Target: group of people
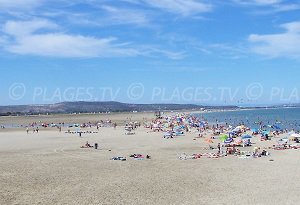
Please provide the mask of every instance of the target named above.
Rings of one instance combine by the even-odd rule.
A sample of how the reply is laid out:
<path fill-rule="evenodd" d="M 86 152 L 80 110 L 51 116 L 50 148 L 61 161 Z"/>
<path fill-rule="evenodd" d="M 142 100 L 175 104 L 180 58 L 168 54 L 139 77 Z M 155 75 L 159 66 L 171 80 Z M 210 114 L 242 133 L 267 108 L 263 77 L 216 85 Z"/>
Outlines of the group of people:
<path fill-rule="evenodd" d="M 39 127 L 35 127 L 32 129 L 33 133 L 39 133 Z M 26 129 L 27 134 L 29 134 L 29 130 L 30 131 L 28 126 Z"/>
<path fill-rule="evenodd" d="M 85 144 L 86 145 L 84 145 L 79 148 L 93 148 L 98 149 L 98 143 L 95 143 L 93 147 L 87 140 Z"/>

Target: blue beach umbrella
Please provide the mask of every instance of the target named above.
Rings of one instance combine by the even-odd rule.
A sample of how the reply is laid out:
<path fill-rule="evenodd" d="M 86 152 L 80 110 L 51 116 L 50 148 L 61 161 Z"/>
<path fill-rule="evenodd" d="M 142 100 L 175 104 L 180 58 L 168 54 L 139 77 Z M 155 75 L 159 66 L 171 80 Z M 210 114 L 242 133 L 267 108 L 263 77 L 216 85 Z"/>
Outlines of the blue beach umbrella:
<path fill-rule="evenodd" d="M 253 137 L 250 135 L 246 135 L 242 136 L 242 139 L 251 139 Z"/>
<path fill-rule="evenodd" d="M 230 137 L 228 138 L 224 141 L 225 144 L 229 144 L 233 142 L 234 141 L 233 138 Z"/>

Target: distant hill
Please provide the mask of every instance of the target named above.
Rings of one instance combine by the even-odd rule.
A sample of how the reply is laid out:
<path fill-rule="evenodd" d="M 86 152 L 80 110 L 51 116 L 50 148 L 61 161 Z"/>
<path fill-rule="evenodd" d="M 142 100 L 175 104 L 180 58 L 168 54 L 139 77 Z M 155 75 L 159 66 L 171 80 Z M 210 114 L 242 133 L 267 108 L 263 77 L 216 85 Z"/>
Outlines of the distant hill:
<path fill-rule="evenodd" d="M 62 113 L 60 114 L 73 113 L 82 113 L 105 112 L 131 112 L 135 111 L 139 112 L 148 111 L 156 111 L 160 110 L 162 111 L 166 111 L 189 110 L 212 109 L 236 109 L 239 107 L 233 106 L 205 106 L 190 104 L 132 104 L 110 101 L 105 102 L 65 102 L 53 104 L 39 105 L 22 105 L 4 106 L 0 106 L 0 115 L 4 116 L 5 115 L 30 114 L 44 114 L 48 113 L 51 114 L 55 114 Z"/>

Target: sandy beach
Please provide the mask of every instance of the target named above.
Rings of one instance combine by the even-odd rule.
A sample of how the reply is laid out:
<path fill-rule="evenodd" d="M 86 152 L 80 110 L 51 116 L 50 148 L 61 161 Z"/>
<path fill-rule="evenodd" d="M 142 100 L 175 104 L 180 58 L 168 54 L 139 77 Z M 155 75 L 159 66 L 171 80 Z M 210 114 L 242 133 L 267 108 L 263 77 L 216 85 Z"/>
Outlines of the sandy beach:
<path fill-rule="evenodd" d="M 171 139 L 164 139 L 161 132 L 150 132 L 147 128 L 141 127 L 136 130 L 134 135 L 126 135 L 122 123 L 129 120 L 140 121 L 153 118 L 153 113 L 103 114 L 102 119 L 109 119 L 118 123 L 118 127 L 101 127 L 97 133 L 83 134 L 82 135 L 65 133 L 69 128 L 64 127 L 61 132 L 54 128 L 40 128 L 39 134 L 30 131 L 27 135 L 25 128 L 0 130 L 0 204 L 128 204 L 230 204 L 297 204 L 300 199 L 299 193 L 300 187 L 300 151 L 294 149 L 278 151 L 269 149 L 271 156 L 258 158 L 241 159 L 235 156 L 214 159 L 208 158 L 202 158 L 195 160 L 179 160 L 178 156 L 183 153 L 190 154 L 208 152 L 204 138 L 194 138 L 198 135 L 193 132 Z M 99 115 L 82 115 L 78 116 L 66 115 L 52 116 L 16 117 L 6 117 L 0 118 L 0 124 L 21 123 L 27 123 L 36 121 L 61 122 L 75 122 L 79 123 L 99 119 Z M 99 149 L 83 149 L 79 147 L 87 142 L 99 144 Z M 151 156 L 151 159 L 137 160 L 128 157 L 135 153 Z M 254 137 L 253 141 L 257 146 L 266 147 L 271 146 L 274 142 L 261 142 Z M 125 156 L 128 161 L 115 161 L 109 160 L 115 156 Z M 84 128 L 90 131 L 98 131 L 94 128 Z M 252 148 L 241 148 L 247 150 L 252 150 Z"/>

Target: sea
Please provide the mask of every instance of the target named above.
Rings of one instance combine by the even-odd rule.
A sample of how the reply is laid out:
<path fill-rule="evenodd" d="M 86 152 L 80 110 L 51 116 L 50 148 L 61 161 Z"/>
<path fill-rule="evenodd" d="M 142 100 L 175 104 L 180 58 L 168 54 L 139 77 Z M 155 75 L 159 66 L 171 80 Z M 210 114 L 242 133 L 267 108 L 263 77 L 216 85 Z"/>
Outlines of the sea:
<path fill-rule="evenodd" d="M 226 124 L 233 126 L 237 126 L 242 124 L 253 129 L 258 129 L 261 125 L 265 125 L 266 127 L 275 125 L 281 129 L 286 129 L 291 130 L 300 131 L 300 108 L 284 108 L 272 109 L 252 109 L 246 110 L 224 111 L 212 112 L 192 114 L 207 121 L 211 124 L 219 125 Z M 13 128 L 22 127 L 22 125 L 14 124 L 1 124 L 1 126 L 5 126 L 7 128 Z"/>
<path fill-rule="evenodd" d="M 300 108 L 279 108 L 277 109 L 257 109 L 241 110 L 231 111 L 211 112 L 198 114 L 194 114 L 194 115 L 203 119 L 209 122 L 209 123 L 222 125 L 227 123 L 228 125 L 237 126 L 243 124 L 253 129 L 260 128 L 260 124 L 267 126 L 274 126 L 282 128 L 280 129 L 285 129 L 299 131 L 300 129 Z"/>

